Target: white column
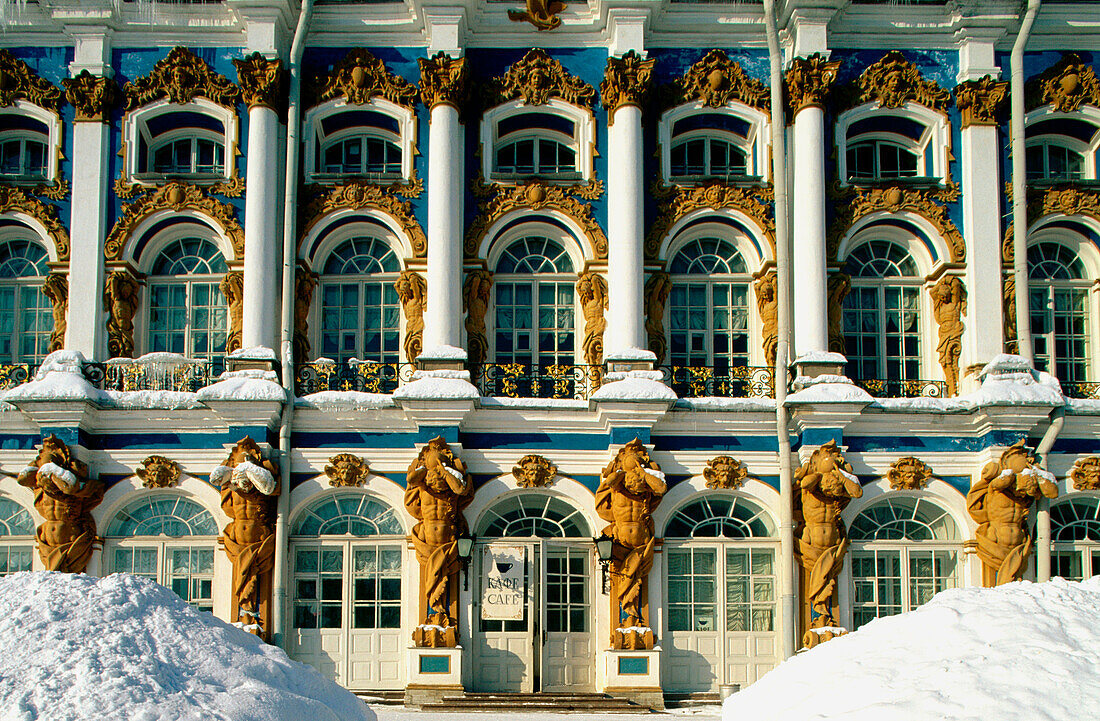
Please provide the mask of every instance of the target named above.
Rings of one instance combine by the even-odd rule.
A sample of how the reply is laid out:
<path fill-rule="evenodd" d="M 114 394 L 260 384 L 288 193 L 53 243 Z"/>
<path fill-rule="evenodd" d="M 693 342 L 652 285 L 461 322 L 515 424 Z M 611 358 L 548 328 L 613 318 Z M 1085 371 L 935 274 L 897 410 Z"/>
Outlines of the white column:
<path fill-rule="evenodd" d="M 279 312 L 279 271 L 281 264 L 279 217 L 281 210 L 278 203 L 280 179 L 277 169 L 279 130 L 279 119 L 275 110 L 261 105 L 253 105 L 249 111 L 244 229 L 245 233 L 243 314 L 242 323 L 242 344 L 244 348 L 256 346 L 275 347 Z"/>
<path fill-rule="evenodd" d="M 819 106 L 807 106 L 798 112 L 793 123 L 793 219 L 792 223 L 793 247 L 792 257 L 794 352 L 792 360 L 808 352 L 828 350 L 828 325 L 826 291 L 825 184 L 824 155 L 825 149 L 823 111 Z"/>
<path fill-rule="evenodd" d="M 644 257 L 643 253 L 644 227 L 643 208 L 644 174 L 643 165 L 642 110 L 634 105 L 625 105 L 615 110 L 613 120 L 608 129 L 608 287 L 609 317 L 605 340 L 605 356 L 633 348 L 647 348 L 643 317 Z"/>
<path fill-rule="evenodd" d="M 437 103 L 431 108 L 429 138 L 427 260 L 427 299 L 423 348 L 429 350 L 440 345 L 461 346 L 461 292 L 463 263 L 464 133 L 457 108 L 449 103 Z"/>
<path fill-rule="evenodd" d="M 105 265 L 103 244 L 107 231 L 106 202 L 109 179 L 108 164 L 108 123 L 96 121 L 82 121 L 73 123 L 72 178 L 72 197 L 70 231 L 69 296 L 65 349 L 81 351 L 88 359 L 101 360 L 106 359 L 106 333 L 103 297 L 105 278 Z"/>

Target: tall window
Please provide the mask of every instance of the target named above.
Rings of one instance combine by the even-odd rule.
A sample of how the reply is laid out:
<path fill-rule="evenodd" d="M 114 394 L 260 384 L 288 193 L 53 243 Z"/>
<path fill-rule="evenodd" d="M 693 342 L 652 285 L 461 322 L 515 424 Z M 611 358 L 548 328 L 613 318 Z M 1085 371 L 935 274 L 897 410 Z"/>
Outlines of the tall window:
<path fill-rule="evenodd" d="M 1041 110 L 1035 113 L 1036 119 L 1027 126 L 1026 169 L 1028 181 L 1072 181 L 1092 179 L 1096 177 L 1096 154 L 1100 144 L 1100 131 L 1091 113 L 1087 116 L 1082 113 L 1049 115 L 1047 111 Z"/>
<path fill-rule="evenodd" d="M 8 498 L 0 497 L 0 576 L 18 572 L 31 570 L 34 539 L 36 530 L 34 521 L 29 512 L 18 503 Z"/>
<path fill-rule="evenodd" d="M 843 325 L 849 372 L 853 378 L 864 380 L 916 380 L 920 373 L 920 350 L 919 297 L 921 282 L 917 264 L 908 250 L 898 244 L 883 240 L 872 240 L 857 247 L 849 254 L 844 270 L 851 278 L 851 290 L 843 302 Z"/>
<path fill-rule="evenodd" d="M 934 176 L 937 156 L 941 151 L 934 139 L 937 134 L 932 127 L 937 123 L 927 123 L 912 117 L 872 112 L 847 126 L 844 141 L 844 178 L 850 182 L 879 181 L 893 181 Z"/>
<path fill-rule="evenodd" d="M 1050 511 L 1053 546 L 1052 559 L 1052 574 L 1071 580 L 1081 580 L 1100 574 L 1100 496 L 1080 494 L 1052 505 Z"/>
<path fill-rule="evenodd" d="M 137 112 L 126 121 L 128 135 L 133 136 L 128 141 L 136 144 L 128 167 L 136 180 L 149 182 L 170 179 L 209 181 L 226 177 L 232 163 L 227 163 L 227 154 L 232 152 L 234 138 L 227 138 L 227 131 L 235 122 L 231 112 L 223 108 L 201 107 L 207 101 L 197 101 L 190 106 L 170 105 L 150 107 Z"/>
<path fill-rule="evenodd" d="M 746 263 L 735 247 L 727 241 L 715 238 L 702 238 L 691 241 L 678 252 L 669 265 L 672 284 L 669 300 L 670 358 L 672 365 L 687 367 L 713 367 L 717 375 L 726 375 L 732 367 L 748 365 L 749 343 L 749 279 Z"/>
<path fill-rule="evenodd" d="M 851 565 L 853 626 L 857 628 L 875 618 L 907 612 L 929 601 L 938 591 L 957 586 L 960 544 L 961 540 L 957 526 L 944 509 L 926 499 L 892 495 L 866 509 L 852 522 L 849 534 L 852 542 Z"/>
<path fill-rule="evenodd" d="M 218 372 L 224 362 L 228 325 L 228 307 L 219 285 L 228 268 L 218 248 L 208 240 L 190 237 L 172 241 L 153 262 L 149 280 L 150 301 L 148 342 L 147 347 L 150 352 L 173 352 L 193 358 L 212 361 Z"/>
<path fill-rule="evenodd" d="M 0 242 L 0 363 L 39 362 L 48 352 L 50 334 L 53 328 L 52 308 L 48 298 L 40 291 L 48 271 L 46 249 L 31 240 L 13 239 Z"/>
<path fill-rule="evenodd" d="M 394 283 L 400 271 L 400 261 L 387 242 L 376 237 L 362 236 L 344 241 L 333 250 L 325 262 L 320 286 L 321 298 L 320 349 L 323 356 L 342 363 L 353 358 L 384 363 L 400 363 L 399 319 L 400 303 Z"/>
<path fill-rule="evenodd" d="M 751 181 L 766 175 L 765 168 L 769 147 L 767 143 L 767 115 L 754 108 L 737 103 L 725 107 L 700 109 L 694 102 L 670 110 L 662 115 L 657 130 L 659 143 L 662 151 L 661 165 L 664 181 L 680 184 L 704 183 L 716 180 L 731 181 Z"/>
<path fill-rule="evenodd" d="M 1083 382 L 1090 380 L 1089 294 L 1092 283 L 1081 259 L 1066 246 L 1052 242 L 1043 242 L 1028 247 L 1029 287 L 1034 359 L 1038 368 L 1054 373 L 1062 382 Z"/>
<path fill-rule="evenodd" d="M 536 236 L 524 238 L 512 243 L 497 262 L 495 285 L 495 362 L 543 367 L 559 365 L 573 365 L 575 356 L 574 340 L 574 298 L 575 270 L 571 260 L 561 245 L 550 239 Z"/>

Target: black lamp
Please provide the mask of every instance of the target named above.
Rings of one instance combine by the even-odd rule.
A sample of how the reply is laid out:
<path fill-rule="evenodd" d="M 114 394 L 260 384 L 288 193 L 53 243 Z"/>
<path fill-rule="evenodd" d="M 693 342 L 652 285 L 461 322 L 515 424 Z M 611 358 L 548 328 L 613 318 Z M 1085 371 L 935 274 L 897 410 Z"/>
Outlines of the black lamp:
<path fill-rule="evenodd" d="M 471 536 L 465 535 L 457 538 L 457 550 L 460 562 L 462 563 L 463 575 L 463 590 L 468 590 L 468 568 L 472 555 L 472 551 L 475 539 Z"/>
<path fill-rule="evenodd" d="M 610 593 L 608 573 L 608 567 L 612 559 L 614 539 L 605 534 L 593 539 L 596 547 L 598 559 L 602 569 L 602 581 L 601 585 L 602 591 L 605 595 Z"/>

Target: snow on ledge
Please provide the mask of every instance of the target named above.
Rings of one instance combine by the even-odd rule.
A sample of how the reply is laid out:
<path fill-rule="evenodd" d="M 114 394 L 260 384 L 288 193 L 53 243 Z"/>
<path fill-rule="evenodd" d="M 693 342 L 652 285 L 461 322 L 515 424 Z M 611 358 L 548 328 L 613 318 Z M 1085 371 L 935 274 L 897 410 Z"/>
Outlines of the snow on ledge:
<path fill-rule="evenodd" d="M 188 365 L 201 365 L 207 361 L 190 358 L 180 354 L 165 352 L 155 352 L 143 355 L 137 358 L 130 358 L 122 357 L 107 359 L 106 364 L 110 366 L 123 366 L 127 365 L 150 366 L 155 365 L 177 367 Z"/>
<path fill-rule="evenodd" d="M 842 354 L 834 352 L 824 351 L 809 351 L 794 359 L 793 364 L 805 363 L 832 364 L 844 366 L 847 362 L 847 358 Z"/>
<path fill-rule="evenodd" d="M 588 401 L 579 399 L 567 398 L 524 398 L 502 397 L 480 397 L 480 404 L 482 408 L 516 408 L 539 409 L 549 408 L 556 409 L 580 409 L 587 410 L 589 406 Z"/>
<path fill-rule="evenodd" d="M 656 364 L 656 355 L 652 351 L 645 349 L 630 347 L 606 354 L 604 358 L 604 362 L 627 361 L 649 361 Z"/>
<path fill-rule="evenodd" d="M 775 400 L 771 398 L 740 398 L 718 397 L 695 397 L 693 398 L 682 398 L 678 400 L 675 407 L 679 409 L 685 409 L 695 411 L 775 411 Z"/>
<path fill-rule="evenodd" d="M 253 347 L 239 349 L 230 353 L 227 357 L 233 359 L 275 361 L 277 358 L 273 349 L 263 346 L 255 346 Z"/>
<path fill-rule="evenodd" d="M 797 390 L 787 397 L 787 402 L 792 404 L 815 403 L 855 403 L 870 404 L 873 400 L 872 396 L 863 389 L 854 385 L 850 379 L 845 376 L 839 375 L 825 374 L 813 377 L 799 376 L 794 379 L 792 386 Z"/>
<path fill-rule="evenodd" d="M 470 381 L 469 371 L 445 370 L 420 370 L 413 372 L 413 381 L 394 389 L 393 400 L 432 399 L 464 399 L 477 400 L 480 395 L 477 389 Z"/>
<path fill-rule="evenodd" d="M 394 407 L 393 398 L 388 394 L 369 393 L 354 391 L 333 391 L 329 390 L 306 395 L 298 398 L 296 403 L 298 407 L 312 408 L 320 410 L 370 410 Z"/>
<path fill-rule="evenodd" d="M 458 347 L 447 345 L 440 345 L 430 348 L 424 349 L 417 358 L 417 360 L 451 360 L 466 361 L 468 357 L 466 350 Z"/>
<path fill-rule="evenodd" d="M 663 374 L 659 371 L 628 371 L 616 373 L 607 373 L 604 379 L 604 383 L 590 398 L 594 401 L 620 400 L 625 401 L 654 401 L 673 402 L 679 399 L 673 390 L 663 383 Z"/>
<path fill-rule="evenodd" d="M 271 401 L 280 402 L 286 400 L 286 392 L 278 382 L 276 374 L 271 370 L 249 369 L 247 370 L 227 371 L 222 374 L 218 382 L 199 390 L 196 394 L 196 398 L 201 401 Z"/>

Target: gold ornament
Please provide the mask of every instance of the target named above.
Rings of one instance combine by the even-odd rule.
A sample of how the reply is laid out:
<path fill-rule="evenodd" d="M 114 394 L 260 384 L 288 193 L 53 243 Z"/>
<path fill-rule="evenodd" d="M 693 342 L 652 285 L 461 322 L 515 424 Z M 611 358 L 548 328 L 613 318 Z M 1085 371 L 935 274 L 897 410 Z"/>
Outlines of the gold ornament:
<path fill-rule="evenodd" d="M 754 286 L 757 299 L 757 304 L 762 326 L 762 343 L 766 362 L 769 367 L 774 367 L 778 344 L 778 306 L 777 275 L 774 268 L 758 278 Z"/>
<path fill-rule="evenodd" d="M 762 203 L 761 198 L 770 198 L 770 189 L 727 185 L 723 183 L 712 183 L 707 185 L 692 187 L 674 187 L 669 190 L 670 200 L 664 203 L 645 240 L 644 248 L 646 257 L 655 261 L 661 243 L 673 226 L 686 215 L 700 209 L 718 210 L 725 209 L 737 210 L 753 221 L 767 239 L 774 252 L 775 240 L 775 226 L 771 209 Z"/>
<path fill-rule="evenodd" d="M 265 107 L 275 110 L 279 109 L 282 91 L 283 75 L 282 61 L 277 58 L 269 59 L 257 51 L 243 59 L 234 59 L 233 62 L 237 70 L 243 100 L 250 107 Z"/>
<path fill-rule="evenodd" d="M 109 122 L 111 110 L 122 100 L 117 83 L 112 79 L 93 75 L 85 68 L 74 78 L 62 80 L 67 101 L 75 107 L 75 122 Z"/>
<path fill-rule="evenodd" d="M 558 471 L 557 467 L 545 458 L 539 455 L 531 454 L 523 457 L 512 470 L 512 474 L 518 486 L 522 488 L 538 488 L 550 486 Z"/>
<path fill-rule="evenodd" d="M 488 348 L 487 331 L 485 318 L 489 304 L 493 277 L 491 272 L 479 268 L 468 272 L 463 288 L 463 310 L 466 315 L 465 321 L 468 361 L 470 366 L 479 366 L 486 360 Z"/>
<path fill-rule="evenodd" d="M 711 108 L 723 107 L 732 102 L 738 102 L 770 113 L 770 93 L 764 83 L 748 76 L 737 62 L 732 60 L 723 50 L 714 49 L 691 66 L 682 77 L 661 89 L 662 106 L 667 108 L 698 101 Z"/>
<path fill-rule="evenodd" d="M 61 90 L 34 72 L 27 63 L 15 57 L 7 49 L 0 49 L 0 107 L 10 107 L 18 100 L 24 100 L 40 107 L 58 112 L 63 101 Z"/>
<path fill-rule="evenodd" d="M 520 97 L 525 105 L 544 105 L 554 96 L 566 102 L 586 108 L 590 108 L 595 95 L 595 89 L 580 79 L 568 73 L 560 62 L 552 58 L 542 49 L 536 48 L 531 50 L 520 60 L 511 65 L 504 76 L 490 80 L 486 90 L 486 106 L 491 107 Z"/>
<path fill-rule="evenodd" d="M 931 81 L 924 79 L 918 67 L 898 51 L 890 51 L 879 61 L 867 67 L 855 82 L 847 90 L 843 110 L 876 101 L 882 108 L 899 108 L 911 101 L 945 114 L 951 96 L 950 92 Z"/>
<path fill-rule="evenodd" d="M 453 58 L 441 51 L 429 59 L 418 59 L 421 74 L 420 93 L 421 102 L 430 109 L 439 104 L 450 105 L 461 111 L 466 101 L 468 74 L 468 66 L 464 57 Z"/>
<path fill-rule="evenodd" d="M 20 189 L 15 187 L 0 185 L 0 214 L 13 212 L 25 214 L 33 218 L 43 226 L 55 245 L 59 261 L 65 261 L 69 260 L 70 243 L 69 236 L 63 224 L 57 219 L 58 211 L 56 206 L 44 203 L 37 199 L 29 196 Z"/>
<path fill-rule="evenodd" d="M 142 460 L 140 465 L 135 469 L 135 473 L 142 480 L 144 488 L 168 488 L 176 485 L 181 475 L 181 469 L 178 463 L 160 455 L 151 455 Z"/>
<path fill-rule="evenodd" d="M 937 347 L 941 367 L 944 373 L 949 397 L 958 394 L 959 364 L 962 350 L 961 339 L 964 329 L 962 318 L 966 313 L 967 303 L 967 292 L 959 276 L 944 276 L 929 291 L 933 303 L 934 315 L 939 329 L 939 343 Z"/>
<path fill-rule="evenodd" d="M 424 278 L 414 271 L 404 270 L 395 282 L 395 288 L 402 305 L 404 315 L 406 320 L 405 329 L 405 337 L 403 345 L 407 362 L 414 363 L 422 350 L 424 323 L 423 316 L 425 308 L 427 287 Z"/>
<path fill-rule="evenodd" d="M 1091 65 L 1083 62 L 1076 53 L 1066 53 L 1061 60 L 1039 75 L 1029 80 L 1026 85 L 1025 96 L 1027 109 L 1032 110 L 1050 103 L 1055 111 L 1068 113 L 1078 111 L 1083 104 L 1100 105 L 1100 83 Z"/>
<path fill-rule="evenodd" d="M 885 187 L 857 188 L 855 197 L 841 208 L 827 236 L 827 258 L 836 260 L 841 238 L 856 222 L 866 216 L 876 212 L 897 213 L 909 212 L 924 217 L 950 246 L 951 262 L 962 263 L 966 258 L 965 242 L 962 235 L 949 216 L 947 207 L 936 201 L 951 202 L 958 198 L 958 185 L 950 185 L 946 188 L 910 188 L 903 185 L 894 185 Z"/>
<path fill-rule="evenodd" d="M 965 129 L 972 126 L 997 126 L 1008 96 L 1009 86 L 1008 82 L 994 80 L 989 74 L 979 79 L 962 82 L 955 88 L 956 103 L 961 115 L 961 128 Z"/>
<path fill-rule="evenodd" d="M 600 86 L 600 92 L 602 103 L 608 114 L 608 126 L 613 125 L 616 111 L 623 106 L 643 106 L 652 87 L 652 74 L 656 59 L 643 60 L 635 51 L 631 50 L 620 58 L 608 58 L 603 81 Z"/>
<path fill-rule="evenodd" d="M 356 209 L 371 208 L 388 214 L 407 235 L 416 257 L 425 257 L 427 248 L 424 232 L 414 216 L 409 202 L 400 200 L 385 187 L 359 181 L 349 181 L 327 190 L 322 194 L 310 199 L 302 210 L 303 227 L 299 239 L 304 238 L 315 225 L 330 213 L 342 209 Z"/>
<path fill-rule="evenodd" d="M 560 0 L 524 0 L 527 8 L 523 11 L 508 9 L 508 16 L 510 20 L 520 22 L 528 22 L 540 31 L 551 30 L 561 25 L 561 19 L 557 16 L 566 8 L 566 3 Z"/>
<path fill-rule="evenodd" d="M 357 48 L 350 51 L 343 59 L 336 63 L 328 75 L 316 75 L 304 89 L 309 107 L 336 98 L 344 97 L 349 104 L 360 105 L 368 103 L 375 97 L 380 97 L 406 109 L 413 110 L 418 98 L 417 88 L 404 79 L 389 72 L 382 60 L 377 58 L 365 49 Z"/>
<path fill-rule="evenodd" d="M 125 357 L 134 357 L 134 325 L 133 320 L 140 302 L 140 284 L 128 270 L 114 270 L 108 273 L 105 284 L 104 305 L 107 314 L 108 350 L 110 358 Z"/>
<path fill-rule="evenodd" d="M 50 334 L 48 349 L 50 353 L 64 348 L 64 341 L 67 325 L 68 297 L 69 293 L 67 277 L 60 273 L 49 273 L 45 279 L 41 289 L 42 293 L 51 301 L 52 310 L 53 328 Z"/>
<path fill-rule="evenodd" d="M 242 271 L 230 271 L 224 275 L 219 285 L 221 291 L 227 301 L 229 317 L 229 326 L 226 341 L 226 353 L 231 353 L 242 348 L 243 310 L 244 277 Z"/>
<path fill-rule="evenodd" d="M 793 122 L 795 116 L 803 109 L 809 107 L 822 107 L 839 70 L 840 61 L 829 61 L 822 55 L 817 53 L 805 58 L 794 58 L 786 74 L 786 83 L 788 107 L 788 122 Z"/>
<path fill-rule="evenodd" d="M 358 456 L 348 453 L 341 453 L 330 458 L 330 465 L 325 466 L 324 471 L 329 480 L 330 487 L 360 487 L 365 484 L 370 474 L 370 470 L 365 460 Z"/>
<path fill-rule="evenodd" d="M 607 281 L 596 271 L 587 271 L 580 274 L 576 283 L 576 291 L 582 306 L 582 310 L 585 321 L 582 351 L 585 362 L 591 366 L 599 366 L 603 360 L 603 338 L 607 323 L 604 314 L 608 307 L 608 290 Z"/>
<path fill-rule="evenodd" d="M 663 271 L 658 271 L 653 273 L 645 283 L 643 294 L 646 317 L 645 322 L 648 349 L 656 355 L 655 366 L 660 366 L 663 361 L 667 348 L 667 341 L 665 336 L 664 319 L 665 306 L 670 293 L 672 284 L 669 274 Z"/>
<path fill-rule="evenodd" d="M 309 340 L 309 330 L 308 319 L 314 290 L 319 280 L 319 275 L 300 263 L 295 276 L 295 300 L 294 311 L 295 321 L 294 354 L 296 363 L 306 363 L 309 359 L 311 348 Z"/>
<path fill-rule="evenodd" d="M 703 473 L 706 487 L 710 489 L 734 490 L 742 487 L 748 475 L 748 470 L 744 463 L 729 456 L 718 456 L 708 461 Z"/>
<path fill-rule="evenodd" d="M 929 481 L 934 478 L 931 467 L 922 461 L 912 456 L 900 458 L 894 461 L 887 472 L 886 476 L 892 490 L 920 490 L 926 487 Z"/>
<path fill-rule="evenodd" d="M 842 272 L 837 272 L 828 276 L 827 285 L 827 308 L 829 351 L 844 354 L 846 350 L 842 321 L 843 317 L 843 301 L 851 288 L 850 277 Z"/>
<path fill-rule="evenodd" d="M 199 96 L 235 111 L 240 98 L 240 88 L 229 79 L 217 73 L 203 60 L 184 47 L 174 47 L 164 59 L 158 61 L 150 73 L 127 83 L 123 88 L 126 111 L 139 108 L 163 97 L 176 104 L 187 104 Z"/>
<path fill-rule="evenodd" d="M 465 238 L 465 254 L 471 258 L 475 257 L 482 240 L 489 229 L 498 219 L 515 210 L 525 210 L 538 211 L 555 210 L 569 217 L 580 226 L 591 243 L 598 259 L 605 259 L 607 255 L 607 239 L 592 214 L 592 207 L 571 197 L 568 189 L 535 181 L 514 186 L 493 185 L 499 193 L 490 200 L 480 205 L 480 212 L 468 228 Z"/>
<path fill-rule="evenodd" d="M 1080 491 L 1095 491 L 1100 490 L 1100 457 L 1091 456 L 1078 459 L 1069 474 L 1074 489 Z"/>

